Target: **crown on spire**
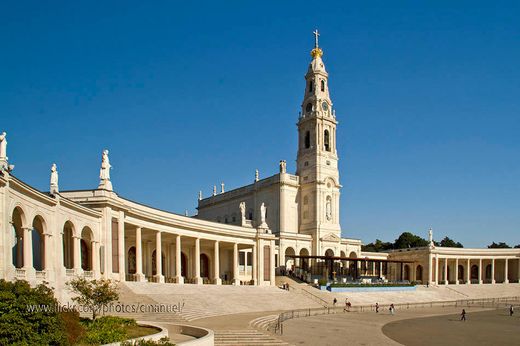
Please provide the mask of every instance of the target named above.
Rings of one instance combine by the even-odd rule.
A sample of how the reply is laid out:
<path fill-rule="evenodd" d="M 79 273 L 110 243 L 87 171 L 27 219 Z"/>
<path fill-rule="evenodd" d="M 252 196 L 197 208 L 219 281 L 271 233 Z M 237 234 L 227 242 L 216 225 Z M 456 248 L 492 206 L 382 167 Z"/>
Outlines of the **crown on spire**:
<path fill-rule="evenodd" d="M 315 46 L 313 50 L 312 48 L 311 55 L 314 59 L 315 58 L 323 56 L 323 51 L 320 47 L 319 49 L 319 37 L 320 35 L 318 29 L 316 29 L 313 33 L 315 37 Z"/>

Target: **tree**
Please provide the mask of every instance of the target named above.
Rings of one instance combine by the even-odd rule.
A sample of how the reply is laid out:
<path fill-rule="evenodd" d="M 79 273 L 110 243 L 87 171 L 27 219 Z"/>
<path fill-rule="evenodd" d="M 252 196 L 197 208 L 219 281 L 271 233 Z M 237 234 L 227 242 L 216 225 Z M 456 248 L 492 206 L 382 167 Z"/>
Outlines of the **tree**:
<path fill-rule="evenodd" d="M 373 243 L 370 243 L 362 246 L 362 251 L 373 252 L 379 252 L 391 249 L 393 248 L 393 243 L 388 242 L 384 242 L 378 239 Z"/>
<path fill-rule="evenodd" d="M 27 281 L 19 280 L 12 282 L 8 282 L 2 279 L 0 282 L 0 345 L 68 345 L 66 327 L 62 315 L 58 310 L 58 302 L 54 297 L 54 293 L 52 289 L 42 284 L 32 289 Z M 79 314 L 74 323 L 79 325 Z"/>
<path fill-rule="evenodd" d="M 95 320 L 97 313 L 105 306 L 120 299 L 117 286 L 115 283 L 108 279 L 91 280 L 89 281 L 82 277 L 78 277 L 66 283 L 74 294 L 78 294 L 71 299 L 78 304 L 91 311 L 92 311 L 92 319 Z"/>
<path fill-rule="evenodd" d="M 512 248 L 509 245 L 504 242 L 496 243 L 494 242 L 490 245 L 488 245 L 488 248 Z"/>
<path fill-rule="evenodd" d="M 395 240 L 394 247 L 395 249 L 399 249 L 415 247 L 425 247 L 429 245 L 428 241 L 427 240 L 413 234 L 409 232 L 403 232 L 399 237 L 399 238 Z"/>
<path fill-rule="evenodd" d="M 438 246 L 444 247 L 448 247 L 463 248 L 463 246 L 460 242 L 456 242 L 450 238 L 446 236 L 438 244 Z"/>
<path fill-rule="evenodd" d="M 520 244 L 518 244 L 513 248 L 520 248 Z"/>

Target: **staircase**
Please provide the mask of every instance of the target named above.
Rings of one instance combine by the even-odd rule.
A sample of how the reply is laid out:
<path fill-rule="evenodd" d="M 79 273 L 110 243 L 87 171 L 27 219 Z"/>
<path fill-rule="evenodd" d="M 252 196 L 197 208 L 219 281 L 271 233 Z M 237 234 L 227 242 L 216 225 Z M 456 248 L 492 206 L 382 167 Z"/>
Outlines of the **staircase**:
<path fill-rule="evenodd" d="M 242 346 L 255 345 L 259 346 L 262 345 L 289 345 L 289 344 L 274 337 L 255 330 L 224 330 L 220 331 L 215 331 L 214 338 L 214 345 L 222 345 L 220 346 L 229 345 L 238 345 Z"/>

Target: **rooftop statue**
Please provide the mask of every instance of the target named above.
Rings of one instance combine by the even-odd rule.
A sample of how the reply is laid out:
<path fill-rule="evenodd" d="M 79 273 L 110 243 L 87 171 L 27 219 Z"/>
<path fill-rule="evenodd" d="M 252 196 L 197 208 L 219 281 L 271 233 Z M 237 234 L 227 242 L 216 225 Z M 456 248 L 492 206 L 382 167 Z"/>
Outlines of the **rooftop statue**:
<path fill-rule="evenodd" d="M 50 187 L 50 193 L 53 195 L 57 194 L 59 192 L 58 179 L 58 174 L 57 167 L 55 163 L 53 163 L 51 167 Z"/>

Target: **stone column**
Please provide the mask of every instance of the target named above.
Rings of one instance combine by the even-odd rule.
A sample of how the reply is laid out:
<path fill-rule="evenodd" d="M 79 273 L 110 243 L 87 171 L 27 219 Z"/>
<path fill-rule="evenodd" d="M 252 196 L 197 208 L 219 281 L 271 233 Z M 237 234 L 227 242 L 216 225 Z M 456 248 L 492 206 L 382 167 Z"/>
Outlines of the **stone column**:
<path fill-rule="evenodd" d="M 236 243 L 234 243 L 233 252 L 233 273 L 232 271 L 233 279 L 233 284 L 236 285 L 240 285 L 240 281 L 238 277 L 238 244 Z"/>
<path fill-rule="evenodd" d="M 213 262 L 214 266 L 214 276 L 213 283 L 217 285 L 221 285 L 222 281 L 220 277 L 220 267 L 219 248 L 219 242 L 217 239 L 214 244 L 214 258 Z"/>
<path fill-rule="evenodd" d="M 379 277 L 383 278 L 381 277 L 383 277 L 383 273 L 382 268 L 383 270 L 382 266 L 382 262 L 380 260 L 379 265 Z M 348 262 L 347 264 L 347 269 L 348 267 Z"/>
<path fill-rule="evenodd" d="M 253 246 L 252 251 L 252 262 L 253 260 L 252 267 L 252 271 L 253 283 L 254 285 L 258 285 L 259 284 L 257 272 L 257 265 L 258 261 L 257 256 L 257 247 L 256 242 Z"/>
<path fill-rule="evenodd" d="M 143 273 L 142 250 L 142 231 L 141 227 L 137 227 L 136 230 L 136 245 L 136 277 L 136 281 L 140 282 L 145 281 L 145 277 Z"/>
<path fill-rule="evenodd" d="M 491 283 L 494 284 L 496 283 L 495 278 L 495 259 L 493 258 L 491 262 Z"/>
<path fill-rule="evenodd" d="M 32 279 L 35 275 L 35 270 L 33 264 L 33 260 L 32 237 L 32 229 L 28 227 L 23 229 L 23 268 L 25 271 L 27 279 Z"/>
<path fill-rule="evenodd" d="M 429 284 L 433 283 L 432 277 L 433 279 L 432 271 L 433 267 L 432 262 L 432 256 L 431 251 L 428 255 L 428 277 L 427 281 Z"/>
<path fill-rule="evenodd" d="M 275 274 L 276 276 L 275 270 L 276 266 L 275 261 L 275 241 L 273 240 L 271 240 L 270 247 L 270 266 L 271 264 L 270 272 L 270 285 L 274 286 L 275 284 Z"/>
<path fill-rule="evenodd" d="M 175 277 L 175 282 L 179 284 L 183 284 L 184 283 L 184 279 L 181 274 L 182 274 L 182 269 L 181 264 L 182 266 L 181 255 L 181 236 L 177 234 L 175 244 L 176 249 L 175 253 L 176 257 L 175 264 L 176 264 Z"/>
<path fill-rule="evenodd" d="M 162 243 L 161 232 L 157 230 L 156 235 L 156 282 L 160 283 L 164 283 L 164 277 L 162 273 Z"/>
<path fill-rule="evenodd" d="M 435 277 L 434 282 L 436 284 L 438 284 L 439 278 L 439 259 L 437 253 L 435 256 L 435 274 L 434 272 Z"/>
<path fill-rule="evenodd" d="M 482 281 L 482 260 L 480 257 L 479 261 L 478 270 L 478 283 L 480 284 L 484 283 Z"/>
<path fill-rule="evenodd" d="M 124 212 L 120 210 L 118 220 L 118 256 L 119 276 L 121 281 L 126 281 L 126 272 L 125 263 L 126 265 L 125 256 L 125 249 L 124 226 Z"/>
<path fill-rule="evenodd" d="M 80 274 L 82 272 L 81 263 L 81 250 L 80 252 L 81 237 L 79 237 L 74 235 L 72 236 L 73 246 L 73 267 L 76 275 Z"/>
<path fill-rule="evenodd" d="M 467 259 L 467 267 L 466 265 L 467 270 L 466 275 L 466 284 L 471 284 L 471 266 L 470 259 Z"/>
<path fill-rule="evenodd" d="M 458 273 L 458 258 L 456 258 L 455 261 L 455 282 L 457 286 L 459 284 Z"/>
<path fill-rule="evenodd" d="M 505 261 L 504 276 L 504 282 L 505 284 L 509 283 L 508 274 L 508 260 L 506 257 Z"/>
<path fill-rule="evenodd" d="M 198 284 L 202 284 L 203 282 L 202 278 L 200 276 L 200 238 L 196 238 L 195 241 L 195 283 Z"/>
<path fill-rule="evenodd" d="M 52 257 L 53 259 L 52 242 L 52 234 L 48 233 L 44 233 L 43 235 L 44 241 L 44 248 L 42 249 L 44 252 L 44 263 L 43 267 L 46 272 L 52 271 L 53 267 L 53 262 Z"/>
<path fill-rule="evenodd" d="M 99 242 L 97 241 L 91 241 L 91 251 L 92 265 L 93 277 L 97 279 L 100 275 L 99 251 Z"/>
<path fill-rule="evenodd" d="M 448 285 L 449 280 L 448 275 L 448 258 L 445 258 L 444 261 L 444 271 L 445 285 Z"/>

